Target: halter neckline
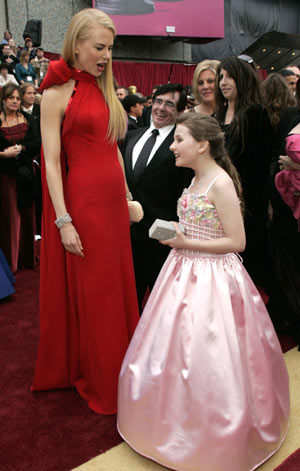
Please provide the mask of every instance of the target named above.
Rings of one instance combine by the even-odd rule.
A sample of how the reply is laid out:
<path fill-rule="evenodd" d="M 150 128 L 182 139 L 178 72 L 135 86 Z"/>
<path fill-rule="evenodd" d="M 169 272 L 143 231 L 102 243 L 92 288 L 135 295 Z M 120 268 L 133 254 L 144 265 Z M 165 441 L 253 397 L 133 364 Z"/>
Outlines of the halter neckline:
<path fill-rule="evenodd" d="M 51 61 L 46 75 L 42 83 L 40 88 L 43 90 L 48 88 L 54 85 L 61 85 L 68 82 L 71 79 L 81 82 L 85 82 L 96 83 L 96 78 L 89 73 L 79 69 L 68 66 L 64 59 L 61 58 L 57 61 Z"/>
<path fill-rule="evenodd" d="M 78 81 L 89 82 L 94 82 L 96 81 L 96 77 L 87 72 L 77 68 L 70 68 L 72 76 L 71 74 L 71 76 L 74 80 Z"/>

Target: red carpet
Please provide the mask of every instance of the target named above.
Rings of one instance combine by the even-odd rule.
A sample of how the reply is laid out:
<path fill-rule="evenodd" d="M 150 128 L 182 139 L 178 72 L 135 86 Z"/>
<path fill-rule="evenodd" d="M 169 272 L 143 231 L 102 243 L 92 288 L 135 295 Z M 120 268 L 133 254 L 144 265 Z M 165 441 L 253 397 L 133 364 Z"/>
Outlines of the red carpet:
<path fill-rule="evenodd" d="M 16 294 L 9 299 L 0 303 L 0 346 L 1 368 L 0 434 L 1 438 L 0 453 L 0 471 L 68 471 L 122 442 L 115 428 L 116 416 L 101 416 L 91 411 L 75 391 L 59 391 L 35 393 L 30 392 L 38 341 L 38 271 L 22 270 L 16 276 Z"/>
<path fill-rule="evenodd" d="M 280 465 L 273 470 L 275 471 L 299 471 L 300 469 L 300 449 L 298 449 L 291 455 Z"/>
<path fill-rule="evenodd" d="M 22 270 L 16 276 L 16 293 L 10 298 L 0 303 L 0 346 L 2 382 L 0 396 L 0 432 L 1 436 L 0 471 L 68 471 L 107 450 L 121 442 L 115 426 L 116 416 L 101 416 L 91 411 L 75 391 L 58 391 L 35 393 L 30 392 L 38 341 L 38 270 Z M 299 450 L 295 466 L 277 467 L 277 471 L 299 471 Z M 284 352 L 295 345 L 289 337 L 281 337 Z"/>

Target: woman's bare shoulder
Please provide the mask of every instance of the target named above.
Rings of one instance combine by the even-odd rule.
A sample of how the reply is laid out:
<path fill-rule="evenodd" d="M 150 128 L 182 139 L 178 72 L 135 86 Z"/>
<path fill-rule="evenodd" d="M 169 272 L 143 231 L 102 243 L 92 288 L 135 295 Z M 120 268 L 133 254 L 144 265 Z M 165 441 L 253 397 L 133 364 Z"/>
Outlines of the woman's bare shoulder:
<path fill-rule="evenodd" d="M 64 112 L 65 109 L 72 94 L 74 88 L 74 84 L 75 84 L 74 80 L 70 80 L 70 81 L 64 84 L 60 85 L 54 85 L 45 90 L 44 90 L 41 101 L 41 108 L 42 110 L 49 107 L 62 110 Z"/>

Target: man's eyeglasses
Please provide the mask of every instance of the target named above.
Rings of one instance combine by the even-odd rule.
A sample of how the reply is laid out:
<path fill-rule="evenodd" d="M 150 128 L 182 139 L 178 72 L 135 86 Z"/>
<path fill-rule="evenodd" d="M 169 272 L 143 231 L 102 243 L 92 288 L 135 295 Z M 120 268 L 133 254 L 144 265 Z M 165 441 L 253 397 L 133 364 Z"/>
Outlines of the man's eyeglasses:
<path fill-rule="evenodd" d="M 159 98 L 155 98 L 153 101 L 153 104 L 158 104 L 156 105 L 160 106 L 164 105 L 164 107 L 170 110 L 174 110 L 176 108 L 176 104 L 170 101 L 165 101 Z"/>

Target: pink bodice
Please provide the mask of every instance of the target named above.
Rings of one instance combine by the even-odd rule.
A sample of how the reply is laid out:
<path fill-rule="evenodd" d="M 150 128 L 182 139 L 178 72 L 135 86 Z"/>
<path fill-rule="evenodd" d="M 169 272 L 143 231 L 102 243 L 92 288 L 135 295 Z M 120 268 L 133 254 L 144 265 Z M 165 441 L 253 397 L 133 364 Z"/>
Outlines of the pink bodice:
<path fill-rule="evenodd" d="M 189 190 L 185 189 L 178 201 L 177 210 L 179 221 L 185 227 L 185 234 L 187 238 L 201 240 L 209 240 L 224 237 L 224 233 L 219 216 L 215 207 L 208 198 L 206 193 L 202 194 L 188 192 Z M 181 250 L 182 253 L 191 254 L 196 254 L 200 252 L 189 250 Z"/>

